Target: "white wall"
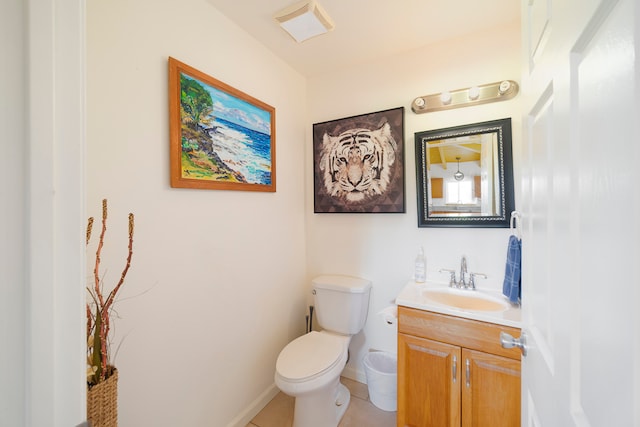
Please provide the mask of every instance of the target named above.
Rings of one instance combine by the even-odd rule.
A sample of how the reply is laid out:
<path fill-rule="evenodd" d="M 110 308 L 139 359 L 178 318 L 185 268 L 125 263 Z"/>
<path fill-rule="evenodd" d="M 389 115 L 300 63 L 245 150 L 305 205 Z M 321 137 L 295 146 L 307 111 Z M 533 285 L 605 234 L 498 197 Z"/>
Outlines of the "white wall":
<path fill-rule="evenodd" d="M 325 273 L 345 273 L 364 277 L 373 281 L 373 286 L 368 321 L 363 332 L 353 339 L 351 346 L 351 358 L 344 375 L 364 381 L 362 359 L 369 348 L 396 352 L 396 328 L 387 326 L 376 313 L 391 303 L 413 274 L 413 262 L 420 246 L 426 249 L 428 275 L 435 279 L 448 280 L 436 271 L 441 268 L 457 268 L 463 254 L 467 256 L 470 271 L 487 273 L 490 279 L 478 283 L 479 287 L 501 289 L 509 229 L 417 228 L 414 132 L 511 117 L 514 136 L 514 160 L 519 158 L 520 113 L 518 98 L 504 102 L 418 115 L 411 112 L 410 105 L 414 97 L 509 79 L 518 80 L 520 75 L 520 24 L 516 22 L 511 26 L 427 47 L 378 62 L 362 64 L 358 67 L 310 79 L 308 100 L 311 123 L 307 126 L 307 139 L 305 183 L 307 192 L 305 198 L 307 229 L 307 263 L 309 277 Z M 313 214 L 313 166 L 311 124 L 401 106 L 405 106 L 405 141 L 406 214 Z"/>
<path fill-rule="evenodd" d="M 99 218 L 101 198 L 109 199 L 109 227 L 103 259 L 106 285 L 111 286 L 117 281 L 126 256 L 127 212 L 136 214 L 133 263 L 117 307 L 116 342 L 124 340 L 115 361 L 120 371 L 119 394 L 119 422 L 125 426 L 205 426 L 246 425 L 256 404 L 265 403 L 276 391 L 272 382 L 277 356 L 286 343 L 304 332 L 305 317 L 304 150 L 306 124 L 306 81 L 203 0 L 143 0 L 99 0 L 88 2 L 88 77 L 87 110 L 88 115 L 87 212 Z M 167 59 L 170 55 L 276 108 L 277 193 L 172 189 L 169 185 L 168 82 Z"/>

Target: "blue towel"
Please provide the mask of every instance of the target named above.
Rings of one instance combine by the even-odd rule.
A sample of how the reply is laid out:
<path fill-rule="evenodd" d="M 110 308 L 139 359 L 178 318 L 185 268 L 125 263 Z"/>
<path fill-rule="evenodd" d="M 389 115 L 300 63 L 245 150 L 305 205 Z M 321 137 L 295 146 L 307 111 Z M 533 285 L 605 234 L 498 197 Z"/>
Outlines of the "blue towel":
<path fill-rule="evenodd" d="M 505 274 L 503 286 L 503 293 L 509 300 L 512 304 L 519 304 L 521 296 L 521 240 L 514 235 L 511 235 L 509 239 L 506 264 Z"/>

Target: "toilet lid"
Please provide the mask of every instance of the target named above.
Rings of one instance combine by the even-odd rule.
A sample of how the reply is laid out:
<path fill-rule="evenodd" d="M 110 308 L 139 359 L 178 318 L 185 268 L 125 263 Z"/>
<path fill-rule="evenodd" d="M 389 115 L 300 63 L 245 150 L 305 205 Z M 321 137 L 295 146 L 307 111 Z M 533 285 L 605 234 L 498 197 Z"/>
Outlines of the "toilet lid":
<path fill-rule="evenodd" d="M 337 364 L 344 349 L 344 340 L 340 337 L 313 331 L 296 339 L 287 345 L 282 351 L 277 359 L 276 368 L 279 375 L 291 381 L 302 381 L 321 374 L 330 369 Z"/>

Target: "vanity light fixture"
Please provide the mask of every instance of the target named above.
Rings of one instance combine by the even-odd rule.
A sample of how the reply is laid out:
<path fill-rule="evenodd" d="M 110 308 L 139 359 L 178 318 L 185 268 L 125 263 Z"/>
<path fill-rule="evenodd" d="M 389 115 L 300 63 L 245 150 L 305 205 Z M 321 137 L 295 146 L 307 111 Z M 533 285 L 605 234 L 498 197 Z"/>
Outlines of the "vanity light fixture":
<path fill-rule="evenodd" d="M 457 172 L 454 173 L 454 178 L 456 181 L 460 181 L 464 179 L 464 175 L 460 170 L 460 161 L 461 157 L 456 157 L 457 162 L 458 164 L 458 168 Z"/>
<path fill-rule="evenodd" d="M 293 5 L 286 8 L 277 13 L 274 18 L 279 25 L 292 37 L 299 43 L 319 35 L 324 34 L 334 29 L 334 24 L 324 9 L 314 0 L 307 0 Z"/>
<path fill-rule="evenodd" d="M 493 102 L 503 101 L 511 99 L 517 95 L 519 91 L 519 86 L 514 80 L 504 80 L 502 81 L 476 86 L 423 96 L 418 97 L 413 100 L 411 107 L 413 112 L 417 114 L 470 106 Z"/>

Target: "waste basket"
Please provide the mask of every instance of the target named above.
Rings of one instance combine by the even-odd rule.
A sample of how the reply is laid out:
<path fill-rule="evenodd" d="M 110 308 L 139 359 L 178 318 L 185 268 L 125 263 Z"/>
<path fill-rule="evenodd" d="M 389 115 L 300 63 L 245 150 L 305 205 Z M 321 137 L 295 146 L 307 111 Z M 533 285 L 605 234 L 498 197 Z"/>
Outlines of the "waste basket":
<path fill-rule="evenodd" d="M 388 352 L 378 351 L 368 352 L 364 359 L 364 365 L 370 399 L 375 406 L 386 411 L 397 411 L 397 355 Z"/>

